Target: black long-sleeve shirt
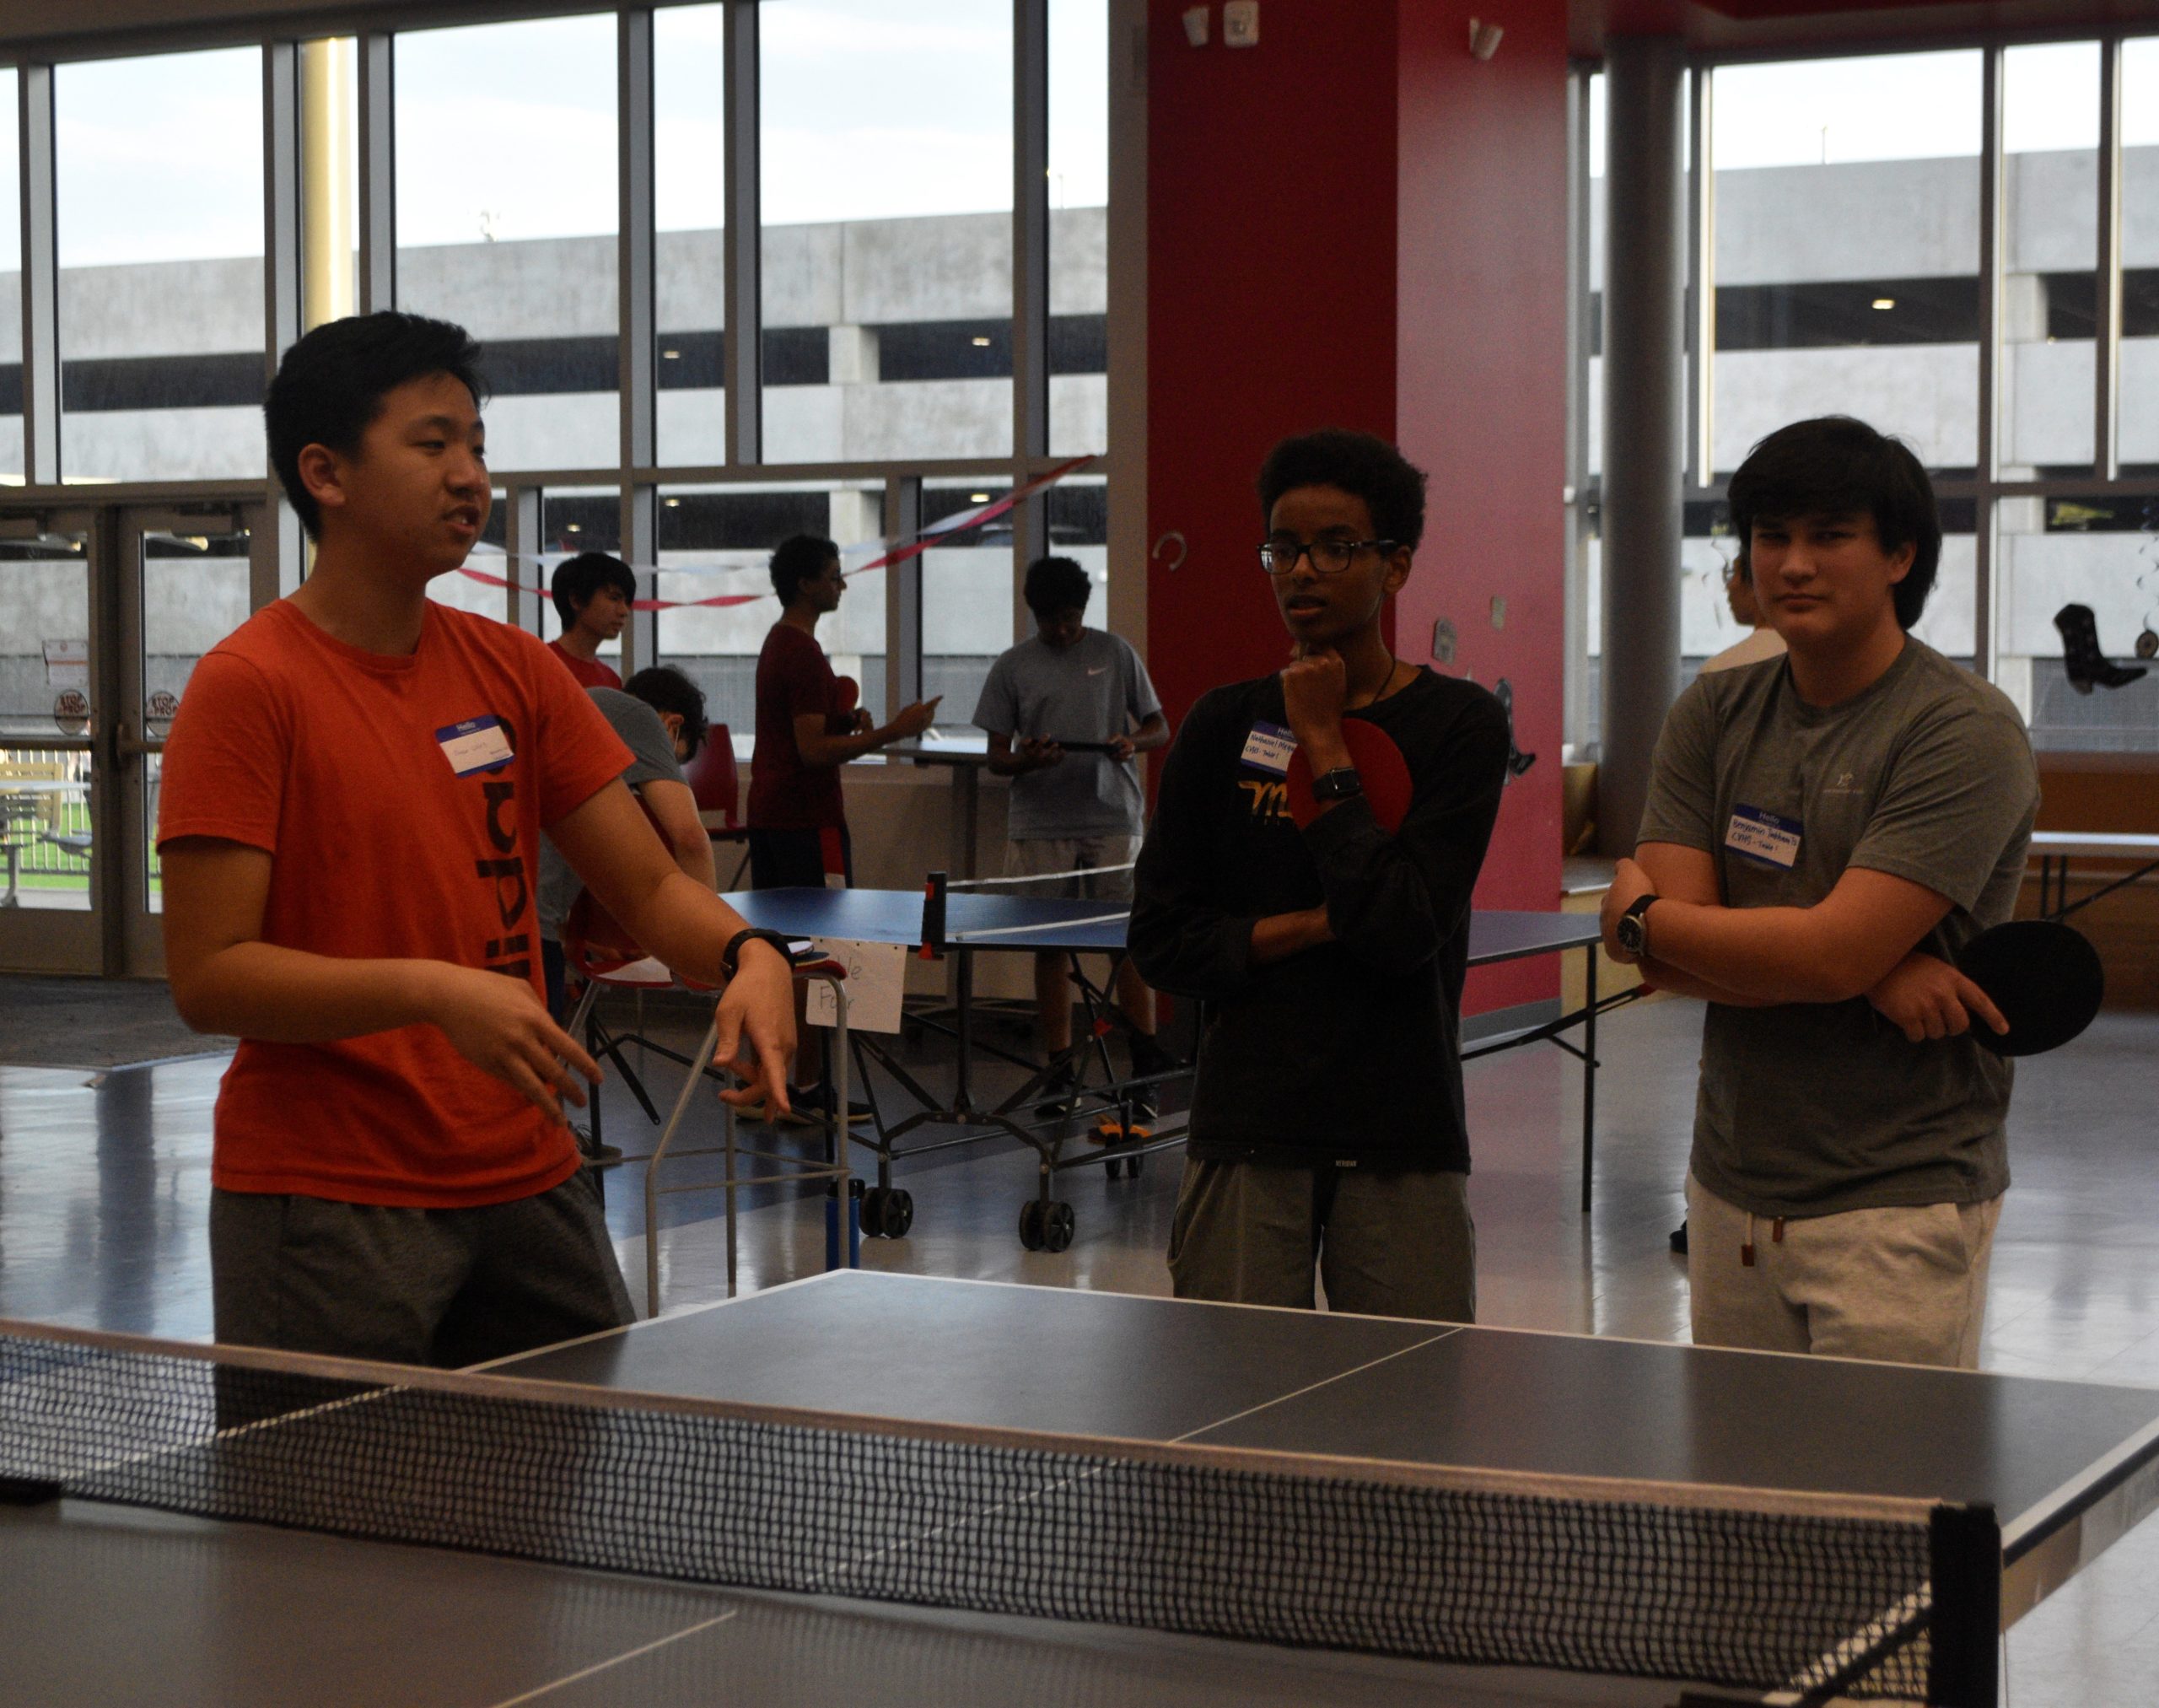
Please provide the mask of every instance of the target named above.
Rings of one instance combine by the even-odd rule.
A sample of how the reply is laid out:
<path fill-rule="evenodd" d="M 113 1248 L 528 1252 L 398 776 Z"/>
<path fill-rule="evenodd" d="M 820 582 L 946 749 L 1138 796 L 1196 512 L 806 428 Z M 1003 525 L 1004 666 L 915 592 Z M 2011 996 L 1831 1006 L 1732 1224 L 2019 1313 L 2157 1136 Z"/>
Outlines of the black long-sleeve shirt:
<path fill-rule="evenodd" d="M 1210 691 L 1187 718 L 1166 762 L 1153 822 L 1138 863 L 1128 943 L 1137 969 L 1156 988 L 1209 1001 L 1213 1014 L 1201 1043 L 1187 1151 L 1199 1159 L 1467 1171 L 1469 1164 L 1459 1052 L 1459 1005 L 1465 978 L 1471 896 L 1500 803 L 1509 743 L 1506 714 L 1495 697 L 1473 683 L 1424 671 L 1396 695 L 1346 714 L 1376 724 L 1402 751 L 1412 779 L 1411 806 L 1396 834 L 1383 833 L 1362 797 L 1340 803 L 1300 832 L 1289 816 L 1280 777 L 1241 762 L 1255 722 L 1287 725 L 1280 677 L 1271 676 Z M 1252 931 L 1257 919 L 1325 902 L 1336 940 L 1264 966 L 1251 961 Z"/>

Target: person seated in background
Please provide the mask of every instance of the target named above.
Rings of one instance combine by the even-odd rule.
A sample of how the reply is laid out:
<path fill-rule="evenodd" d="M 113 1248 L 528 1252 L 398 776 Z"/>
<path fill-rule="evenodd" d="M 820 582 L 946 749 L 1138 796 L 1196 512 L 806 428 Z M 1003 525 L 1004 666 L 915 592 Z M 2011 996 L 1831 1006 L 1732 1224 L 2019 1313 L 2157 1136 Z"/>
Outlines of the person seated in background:
<path fill-rule="evenodd" d="M 587 552 L 567 559 L 556 567 L 550 581 L 550 595 L 562 623 L 563 633 L 547 645 L 583 687 L 622 688 L 619 673 L 597 657 L 600 645 L 617 641 L 629 618 L 635 594 L 634 574 L 621 559 L 600 552 Z"/>
<path fill-rule="evenodd" d="M 1258 480 L 1266 581 L 1293 646 L 1283 671 L 1210 691 L 1193 708 L 1168 755 L 1138 869 L 1128 941 L 1140 972 L 1159 988 L 1211 1003 L 1194 1082 L 1186 1167 L 1170 1233 L 1169 1266 L 1178 1297 L 1311 1308 L 1318 1266 L 1333 1310 L 1467 1323 L 1475 1316 L 1475 1252 L 1459 1032 L 1473 891 L 1501 802 L 1510 745 L 1508 714 L 1490 691 L 1394 658 L 1384 632 L 1388 603 L 1408 577 L 1425 521 L 1425 476 L 1383 439 L 1331 429 L 1282 441 L 1268 455 Z M 1348 743 L 1351 720 L 1371 725 L 1399 751 L 1409 776 L 1408 802 L 1397 827 L 1382 827 Z M 1290 737 L 1309 766 L 1316 816 L 1300 827 L 1287 806 Z"/>
<path fill-rule="evenodd" d="M 586 692 L 633 757 L 620 779 L 639 800 L 681 872 L 709 890 L 717 887 L 712 849 L 682 768 L 701 750 L 708 730 L 705 696 L 694 682 L 672 667 L 654 666 L 635 673 L 622 690 L 597 687 Z M 584 885 L 551 839 L 542 838 L 536 907 L 549 1011 L 559 1025 L 570 1018 L 562 928 Z M 573 1123 L 581 1151 L 590 1162 L 619 1161 L 620 1148 L 593 1142 L 588 1129 Z"/>
<path fill-rule="evenodd" d="M 1123 638 L 1084 624 L 1093 586 L 1085 570 L 1069 557 L 1045 557 L 1028 566 L 1023 591 L 1037 632 L 995 660 L 978 698 L 972 720 L 989 735 L 988 769 L 1010 779 L 1006 874 L 1022 876 L 1127 867 L 1136 859 L 1144 824 L 1144 797 L 1133 756 L 1166 744 L 1168 727 L 1144 662 Z M 1052 1093 L 1067 1091 L 1077 1077 L 1071 1054 L 1073 999 L 1065 955 L 1047 952 L 1034 956 L 1038 1035 L 1046 1056 L 1064 1064 Z M 1118 963 L 1114 985 L 1129 1033 L 1133 1073 L 1141 1076 L 1167 1072 L 1171 1064 L 1156 1041 L 1154 995 L 1128 956 Z M 1098 877 L 1075 878 L 1061 893 L 1128 905 L 1133 892 L 1130 870 L 1112 870 Z M 1106 752 L 1067 751 L 1063 741 L 1106 744 Z M 1143 1099 L 1142 1119 L 1153 1110 L 1152 1095 Z M 1030 886 L 1023 893 L 1047 895 L 1050 888 Z"/>
<path fill-rule="evenodd" d="M 1849 417 L 1793 423 L 1762 439 L 1731 478 L 1729 502 L 1758 595 L 1788 648 L 1785 658 L 1700 676 L 1672 705 L 1657 744 L 1634 858 L 1622 860 L 1602 908 L 1607 946 L 1658 989 L 1705 999 L 1699 1084 L 1687 1186 L 1691 1325 L 1696 1344 L 1974 1367 L 1980 1349 L 1990 1249 L 2009 1179 L 2006 1128 L 2012 1070 L 1970 1034 L 1975 1024 L 2000 1027 L 1998 1010 L 1954 963 L 1965 945 L 2013 913 L 2040 791 L 2022 720 L 2007 696 L 1913 636 L 1939 569 L 1942 532 L 1931 483 L 1910 448 Z"/>

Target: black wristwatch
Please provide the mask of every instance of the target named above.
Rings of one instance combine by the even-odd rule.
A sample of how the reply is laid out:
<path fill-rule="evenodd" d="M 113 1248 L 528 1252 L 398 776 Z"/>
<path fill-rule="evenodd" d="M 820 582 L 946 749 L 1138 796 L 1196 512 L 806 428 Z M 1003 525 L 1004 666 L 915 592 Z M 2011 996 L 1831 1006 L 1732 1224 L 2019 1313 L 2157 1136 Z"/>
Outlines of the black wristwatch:
<path fill-rule="evenodd" d="M 1343 767 L 1331 769 L 1315 779 L 1311 787 L 1312 799 L 1322 802 L 1337 802 L 1357 797 L 1364 792 L 1361 779 L 1354 768 Z"/>
<path fill-rule="evenodd" d="M 1629 906 L 1615 924 L 1614 935 L 1621 948 L 1638 958 L 1648 954 L 1646 914 L 1651 904 L 1661 897 L 1653 892 L 1640 896 Z"/>
<path fill-rule="evenodd" d="M 749 928 L 738 932 L 730 940 L 723 951 L 721 965 L 724 974 L 730 978 L 737 973 L 740 952 L 751 940 L 763 941 L 771 946 L 792 964 L 793 956 L 789 940 L 781 934 L 767 929 Z"/>

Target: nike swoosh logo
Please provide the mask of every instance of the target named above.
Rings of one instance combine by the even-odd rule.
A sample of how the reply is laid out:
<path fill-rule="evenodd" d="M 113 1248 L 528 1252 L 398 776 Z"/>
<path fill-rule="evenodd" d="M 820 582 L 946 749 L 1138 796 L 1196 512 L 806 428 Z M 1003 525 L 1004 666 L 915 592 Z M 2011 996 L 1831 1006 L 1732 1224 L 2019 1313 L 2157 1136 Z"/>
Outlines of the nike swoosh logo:
<path fill-rule="evenodd" d="M 1107 666 L 1090 667 L 1086 671 L 1087 675 L 1091 677 L 1106 672 Z"/>

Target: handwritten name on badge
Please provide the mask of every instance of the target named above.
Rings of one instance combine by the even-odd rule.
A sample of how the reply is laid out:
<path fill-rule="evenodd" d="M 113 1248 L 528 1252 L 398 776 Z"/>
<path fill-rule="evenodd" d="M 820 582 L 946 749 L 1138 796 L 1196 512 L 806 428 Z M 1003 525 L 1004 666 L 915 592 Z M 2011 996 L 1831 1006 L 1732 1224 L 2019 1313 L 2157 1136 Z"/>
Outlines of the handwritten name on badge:
<path fill-rule="evenodd" d="M 1297 745 L 1294 735 L 1289 730 L 1260 720 L 1253 725 L 1241 755 L 1241 765 L 1279 777 L 1285 776 Z"/>
<path fill-rule="evenodd" d="M 1801 845 L 1802 825 L 1798 820 L 1745 806 L 1735 806 L 1725 841 L 1726 847 L 1744 858 L 1788 871 L 1794 867 Z"/>
<path fill-rule="evenodd" d="M 439 744 L 456 777 L 462 778 L 480 772 L 498 768 L 511 761 L 514 754 L 505 727 L 499 718 L 492 715 L 463 720 L 435 731 Z"/>

